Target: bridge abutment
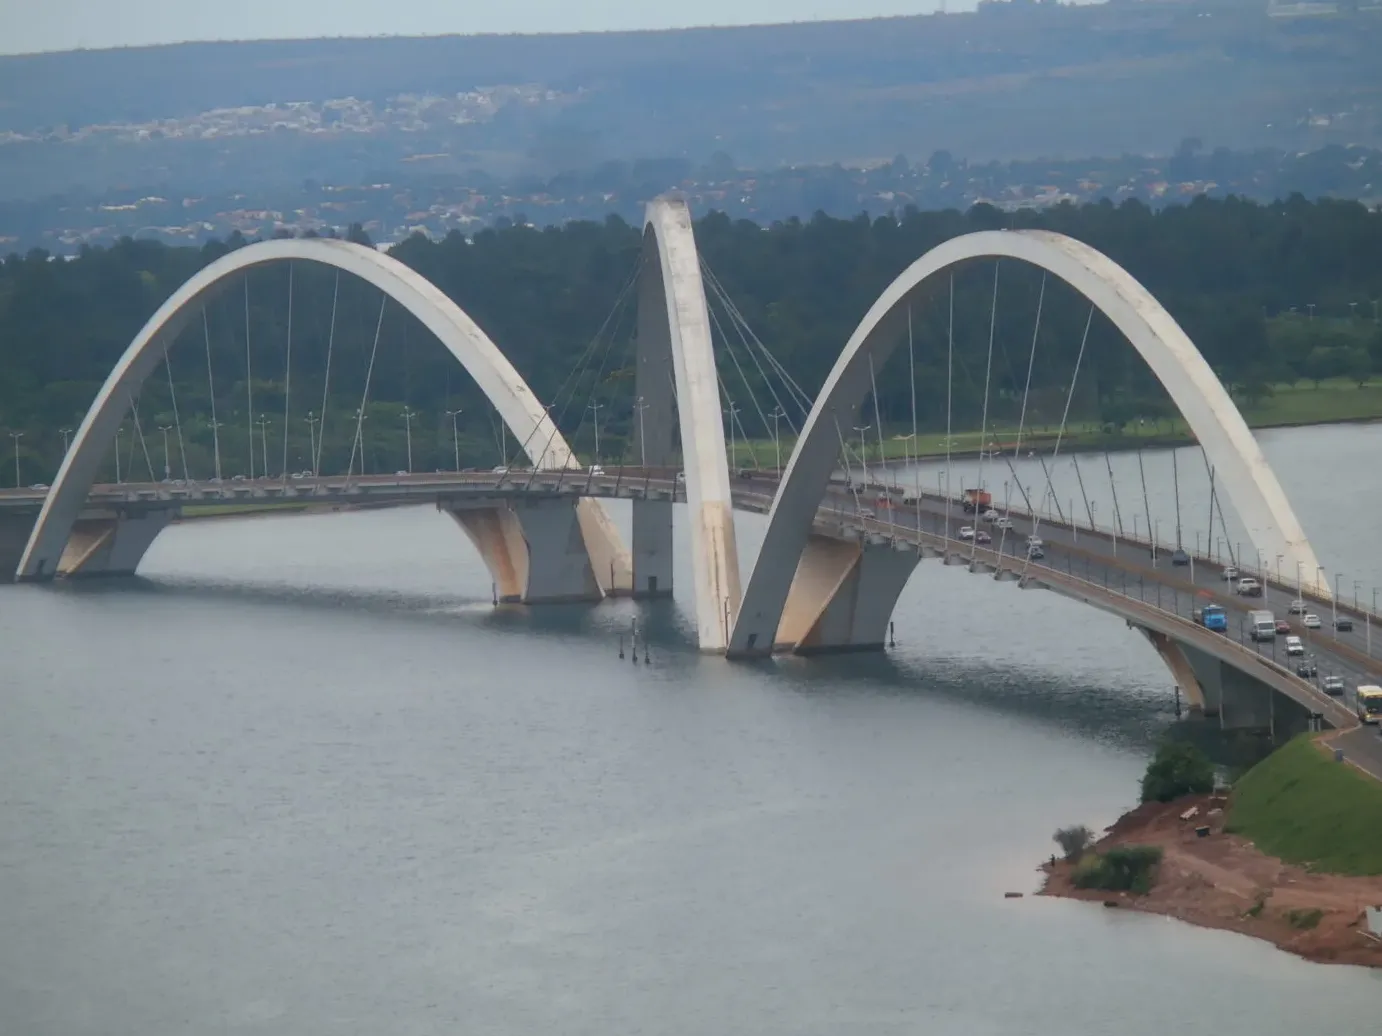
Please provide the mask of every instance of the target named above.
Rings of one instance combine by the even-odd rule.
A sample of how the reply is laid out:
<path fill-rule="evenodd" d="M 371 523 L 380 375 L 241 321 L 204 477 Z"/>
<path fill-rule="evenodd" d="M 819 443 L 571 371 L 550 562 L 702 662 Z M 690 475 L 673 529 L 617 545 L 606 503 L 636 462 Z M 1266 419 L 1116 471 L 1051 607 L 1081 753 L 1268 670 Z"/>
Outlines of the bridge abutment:
<path fill-rule="evenodd" d="M 882 649 L 886 644 L 888 627 L 897 599 L 920 560 L 920 553 L 911 546 L 898 546 L 886 538 L 873 536 L 847 542 L 812 534 L 801 557 L 778 628 L 774 648 L 804 654 Z"/>
<path fill-rule="evenodd" d="M 453 501 L 437 504 L 451 515 L 475 544 L 492 576 L 497 602 L 531 604 L 598 601 L 605 596 L 594 567 L 600 562 L 590 554 L 577 500 L 556 498 L 525 501 L 515 507 L 506 502 L 485 502 L 470 506 Z M 617 583 L 617 562 L 613 562 L 612 583 Z"/>

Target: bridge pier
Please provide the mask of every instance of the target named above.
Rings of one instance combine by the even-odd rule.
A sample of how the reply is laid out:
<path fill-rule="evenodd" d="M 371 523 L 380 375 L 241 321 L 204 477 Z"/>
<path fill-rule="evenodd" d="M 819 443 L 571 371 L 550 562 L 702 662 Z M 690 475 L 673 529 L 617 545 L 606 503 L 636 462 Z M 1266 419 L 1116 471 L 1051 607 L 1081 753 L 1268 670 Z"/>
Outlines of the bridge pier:
<path fill-rule="evenodd" d="M 671 597 L 673 593 L 673 500 L 633 499 L 632 504 L 632 557 L 633 579 L 632 596 L 636 599 L 662 598 Z"/>
<path fill-rule="evenodd" d="M 498 602 L 530 604 L 599 601 L 605 596 L 594 567 L 600 560 L 592 557 L 577 500 L 557 497 L 520 502 L 516 506 L 504 501 L 487 501 L 469 505 L 460 501 L 440 501 L 437 506 L 451 515 L 474 543 L 491 574 Z M 611 571 L 610 585 L 619 583 L 617 571 Z M 611 559 L 609 566 L 614 570 L 618 564 Z"/>
<path fill-rule="evenodd" d="M 802 554 L 776 634 L 774 649 L 804 654 L 882 649 L 887 641 L 888 626 L 898 597 L 921 558 L 916 548 L 906 545 L 896 545 L 886 537 L 874 536 L 844 541 L 812 534 Z"/>
<path fill-rule="evenodd" d="M 122 513 L 82 515 L 74 524 L 53 575 L 69 578 L 80 578 L 133 575 L 146 552 L 156 537 L 180 512 L 179 508 L 152 510 L 134 517 Z M 42 579 L 44 573 L 38 572 L 35 577 Z"/>
<path fill-rule="evenodd" d="M 1205 690 L 1195 669 L 1182 646 L 1162 633 L 1144 628 L 1140 628 L 1167 666 L 1178 688 L 1185 697 L 1191 716 L 1218 715 L 1219 701 L 1217 695 L 1212 712 L 1208 710 Z M 1217 666 L 1222 664 L 1205 656 L 1206 660 Z"/>

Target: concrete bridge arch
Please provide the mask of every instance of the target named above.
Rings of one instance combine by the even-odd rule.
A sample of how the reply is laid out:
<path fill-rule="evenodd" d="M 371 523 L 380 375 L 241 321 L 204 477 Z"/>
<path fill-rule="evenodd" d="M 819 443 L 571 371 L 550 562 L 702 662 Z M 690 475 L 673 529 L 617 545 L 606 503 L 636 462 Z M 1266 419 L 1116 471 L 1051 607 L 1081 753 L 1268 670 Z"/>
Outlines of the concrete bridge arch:
<path fill-rule="evenodd" d="M 1170 395 L 1208 455 L 1254 546 L 1267 556 L 1281 555 L 1289 570 L 1315 571 L 1319 562 L 1283 490 L 1234 403 L 1201 354 L 1165 308 L 1127 271 L 1094 248 L 1059 233 L 1033 230 L 975 232 L 942 243 L 914 262 L 882 293 L 855 330 L 823 386 L 801 432 L 772 505 L 767 533 L 747 586 L 727 650 L 731 656 L 754 655 L 806 643 L 830 622 L 850 638 L 873 638 L 879 644 L 894 603 L 916 562 L 901 566 L 897 556 L 867 572 L 870 553 L 867 543 L 848 553 L 811 538 L 813 521 L 837 462 L 838 425 L 850 427 L 871 388 L 871 371 L 881 369 L 907 332 L 907 305 L 933 277 L 952 267 L 978 259 L 1005 258 L 1028 262 L 1063 280 L 1087 298 L 1129 339 Z"/>
<path fill-rule="evenodd" d="M 144 325 L 113 368 L 77 430 L 24 549 L 15 577 L 25 582 L 55 577 L 100 465 L 136 393 L 199 308 L 257 266 L 290 261 L 316 262 L 349 273 L 375 286 L 420 320 L 469 372 L 538 469 L 572 469 L 581 467 L 538 399 L 496 345 L 463 310 L 431 282 L 402 263 L 374 249 L 339 239 L 289 239 L 268 240 L 242 247 L 209 264 L 173 293 Z M 455 516 L 480 549 L 507 597 L 528 600 L 546 597 L 570 598 L 573 584 L 592 596 L 628 589 L 630 581 L 630 558 L 604 508 L 597 500 L 572 501 L 566 521 L 530 516 L 527 525 L 517 515 L 499 516 L 498 523 L 460 514 Z M 113 518 L 107 530 L 86 548 L 88 556 L 99 556 L 107 571 L 131 572 L 165 522 L 146 515 L 138 521 Z M 555 537 L 584 550 L 583 571 L 551 595 L 532 588 L 533 566 L 517 554 L 532 550 L 534 539 Z"/>

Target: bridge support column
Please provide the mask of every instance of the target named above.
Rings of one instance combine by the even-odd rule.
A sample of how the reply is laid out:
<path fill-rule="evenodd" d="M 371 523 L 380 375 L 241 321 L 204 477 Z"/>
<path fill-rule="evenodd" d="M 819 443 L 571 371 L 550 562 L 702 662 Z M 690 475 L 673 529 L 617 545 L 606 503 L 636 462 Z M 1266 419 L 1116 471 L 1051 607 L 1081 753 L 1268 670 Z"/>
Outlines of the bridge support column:
<path fill-rule="evenodd" d="M 888 626 L 897 598 L 921 558 L 915 548 L 895 545 L 883 536 L 845 542 L 812 534 L 801 557 L 778 628 L 774 648 L 804 654 L 883 649 L 887 639 Z"/>
<path fill-rule="evenodd" d="M 498 602 L 534 604 L 601 600 L 604 595 L 594 569 L 595 560 L 589 552 L 577 500 L 556 498 L 527 500 L 513 506 L 506 502 L 478 503 L 472 506 L 456 501 L 439 503 L 438 507 L 449 512 L 477 547 L 494 580 Z"/>
<path fill-rule="evenodd" d="M 1207 712 L 1206 694 L 1195 669 L 1179 643 L 1157 631 L 1141 628 L 1141 632 L 1145 635 L 1162 658 L 1186 701 L 1191 714 L 1202 716 Z M 1214 660 L 1216 666 L 1221 664 Z M 1218 704 L 1216 700 L 1215 713 Z"/>
<path fill-rule="evenodd" d="M 632 503 L 632 533 L 633 597 L 638 599 L 671 597 L 673 592 L 673 500 L 649 500 L 635 499 Z"/>
<path fill-rule="evenodd" d="M 14 582 L 23 552 L 36 521 L 37 513 L 25 515 L 0 514 L 0 584 Z"/>
<path fill-rule="evenodd" d="M 148 512 L 137 516 L 116 515 L 79 517 L 73 526 L 57 567 L 56 575 L 69 578 L 133 575 L 147 550 L 157 536 L 180 511 L 175 508 Z"/>

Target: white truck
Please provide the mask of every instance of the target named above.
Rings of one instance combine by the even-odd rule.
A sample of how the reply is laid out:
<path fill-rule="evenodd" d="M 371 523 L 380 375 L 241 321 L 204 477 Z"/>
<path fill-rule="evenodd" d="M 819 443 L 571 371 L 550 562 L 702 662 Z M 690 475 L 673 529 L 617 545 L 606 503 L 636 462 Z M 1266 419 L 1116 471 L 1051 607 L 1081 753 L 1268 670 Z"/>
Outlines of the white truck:
<path fill-rule="evenodd" d="M 1274 615 L 1270 610 L 1252 610 L 1247 613 L 1247 622 L 1251 639 L 1255 642 L 1274 640 L 1276 634 L 1275 630 L 1276 626 Z"/>

